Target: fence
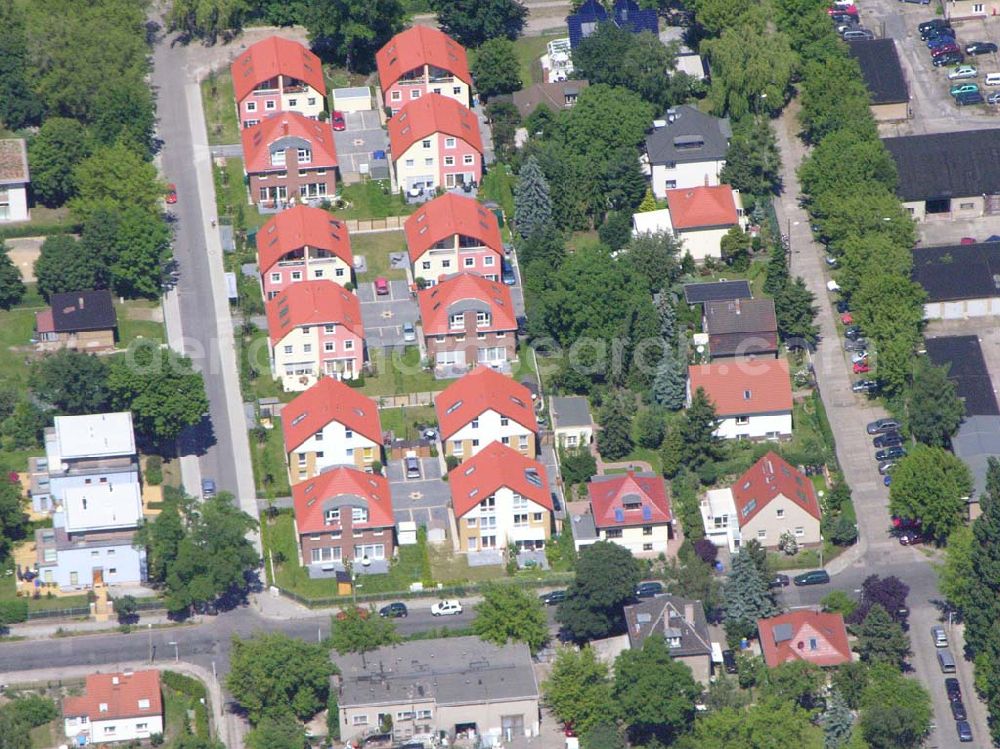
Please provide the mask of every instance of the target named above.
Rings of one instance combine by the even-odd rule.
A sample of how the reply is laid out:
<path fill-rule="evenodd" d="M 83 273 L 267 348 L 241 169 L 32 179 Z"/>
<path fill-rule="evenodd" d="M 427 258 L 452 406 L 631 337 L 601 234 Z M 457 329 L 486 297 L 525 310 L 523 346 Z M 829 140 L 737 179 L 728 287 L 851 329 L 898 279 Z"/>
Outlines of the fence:
<path fill-rule="evenodd" d="M 349 219 L 345 221 L 347 229 L 350 234 L 354 234 L 384 232 L 402 230 L 405 222 L 408 216 L 389 216 L 389 217 L 378 219 Z"/>
<path fill-rule="evenodd" d="M 74 607 L 63 609 L 40 610 L 36 611 L 29 611 L 27 617 L 28 621 L 62 618 L 75 618 L 90 615 L 90 606 L 85 607 Z"/>

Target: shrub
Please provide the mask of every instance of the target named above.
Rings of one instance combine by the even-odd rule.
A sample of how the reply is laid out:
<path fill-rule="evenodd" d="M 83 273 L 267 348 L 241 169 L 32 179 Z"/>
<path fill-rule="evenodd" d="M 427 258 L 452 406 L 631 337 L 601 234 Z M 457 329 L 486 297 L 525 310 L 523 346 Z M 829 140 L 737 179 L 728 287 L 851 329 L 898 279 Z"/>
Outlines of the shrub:
<path fill-rule="evenodd" d="M 700 538 L 694 541 L 693 546 L 695 554 L 704 562 L 711 565 L 715 562 L 718 554 L 718 549 L 713 542 L 705 538 Z"/>
<path fill-rule="evenodd" d="M 205 685 L 200 681 L 192 677 L 172 671 L 162 671 L 161 676 L 163 684 L 173 690 L 184 694 L 197 700 L 207 699 L 207 691 Z"/>
<path fill-rule="evenodd" d="M 33 728 L 43 725 L 56 718 L 59 714 L 55 702 L 51 699 L 36 695 L 28 695 L 14 700 L 5 707 L 5 711 L 10 711 L 16 718 L 18 722 L 22 721 Z"/>
<path fill-rule="evenodd" d="M 28 615 L 28 601 L 25 599 L 15 599 L 13 600 L 0 601 L 0 627 L 4 627 L 8 625 L 27 621 Z"/>
<path fill-rule="evenodd" d="M 451 471 L 459 466 L 461 462 L 459 458 L 453 455 L 449 455 L 445 457 L 446 467 L 449 473 Z"/>
<path fill-rule="evenodd" d="M 157 486 L 163 483 L 162 466 L 163 461 L 161 457 L 157 455 L 152 455 L 147 458 L 146 463 L 145 479 L 147 484 L 151 486 Z"/>

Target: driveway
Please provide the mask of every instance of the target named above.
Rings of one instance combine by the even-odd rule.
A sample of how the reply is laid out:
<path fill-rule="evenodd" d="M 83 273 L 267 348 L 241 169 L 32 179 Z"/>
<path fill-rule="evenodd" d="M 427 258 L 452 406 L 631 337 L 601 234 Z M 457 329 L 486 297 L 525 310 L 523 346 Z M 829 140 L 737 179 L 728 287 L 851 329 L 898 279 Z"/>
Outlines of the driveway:
<path fill-rule="evenodd" d="M 370 348 L 376 346 L 389 349 L 404 346 L 402 324 L 408 322 L 415 325 L 419 317 L 419 308 L 416 300 L 410 293 L 405 280 L 390 280 L 389 285 L 389 294 L 380 296 L 375 294 L 374 283 L 362 283 L 357 289 L 365 332 L 366 345 Z M 418 345 L 414 340 L 410 345 Z"/>
<path fill-rule="evenodd" d="M 401 520 L 411 520 L 420 525 L 425 525 L 429 528 L 439 528 L 448 532 L 448 506 L 451 500 L 449 485 L 441 479 L 441 464 L 439 458 L 420 458 L 421 478 L 406 479 L 402 460 L 391 460 L 386 468 L 386 475 L 389 480 L 393 507 L 397 522 Z"/>
<path fill-rule="evenodd" d="M 365 172 L 378 179 L 386 178 L 388 174 L 388 162 L 385 158 L 376 160 L 373 155 L 376 151 L 386 152 L 388 148 L 388 134 L 381 126 L 378 113 L 375 109 L 361 112 L 348 112 L 344 113 L 346 127 L 345 131 L 334 131 L 334 137 L 340 170 L 345 181 L 358 181 Z"/>
<path fill-rule="evenodd" d="M 41 246 L 46 237 L 26 237 L 24 238 L 12 238 L 6 240 L 7 253 L 13 263 L 17 268 L 24 283 L 34 283 L 36 279 L 34 273 L 34 265 L 40 255 Z"/>
<path fill-rule="evenodd" d="M 1000 235 L 1000 215 L 990 215 L 972 219 L 956 220 L 932 220 L 915 224 L 917 231 L 920 245 L 928 247 L 932 246 L 958 244 L 963 237 L 971 237 L 980 242 L 985 241 L 989 236 Z"/>

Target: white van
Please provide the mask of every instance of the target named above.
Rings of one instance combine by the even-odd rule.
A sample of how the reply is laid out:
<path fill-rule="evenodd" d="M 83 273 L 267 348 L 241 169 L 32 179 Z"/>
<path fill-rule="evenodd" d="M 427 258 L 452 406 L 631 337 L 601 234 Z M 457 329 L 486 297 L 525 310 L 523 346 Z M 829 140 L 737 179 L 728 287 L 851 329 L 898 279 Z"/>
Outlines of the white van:
<path fill-rule="evenodd" d="M 985 76 L 984 81 L 985 86 L 1000 86 L 1000 73 L 990 73 Z"/>
<path fill-rule="evenodd" d="M 944 627 L 940 625 L 933 625 L 930 630 L 935 647 L 940 648 L 944 648 L 948 646 L 948 639 Z"/>

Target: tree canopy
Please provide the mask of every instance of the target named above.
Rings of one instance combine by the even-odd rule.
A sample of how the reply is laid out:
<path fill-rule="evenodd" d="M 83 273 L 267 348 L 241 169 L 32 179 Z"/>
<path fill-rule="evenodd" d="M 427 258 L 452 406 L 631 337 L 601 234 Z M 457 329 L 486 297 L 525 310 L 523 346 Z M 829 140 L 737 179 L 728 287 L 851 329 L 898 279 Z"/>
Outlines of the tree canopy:
<path fill-rule="evenodd" d="M 374 55 L 394 35 L 403 29 L 405 11 L 400 0 L 306 0 L 302 22 L 307 28 L 310 41 L 315 52 L 328 61 L 342 63 L 350 70 L 364 72 L 370 69 L 374 61 Z"/>
<path fill-rule="evenodd" d="M 99 412 L 104 409 L 110 397 L 107 385 L 108 368 L 104 360 L 96 356 L 68 349 L 46 355 L 32 365 L 31 387 L 37 397 L 67 415 L 75 415 Z"/>
<path fill-rule="evenodd" d="M 947 368 L 935 365 L 921 357 L 917 362 L 911 386 L 907 393 L 907 420 L 910 431 L 917 440 L 931 446 L 947 447 L 965 415 L 964 403 L 957 393 L 954 382 L 948 378 Z"/>
<path fill-rule="evenodd" d="M 608 665 L 597 659 L 593 650 L 587 646 L 579 650 L 562 646 L 557 652 L 549 677 L 541 686 L 547 703 L 562 722 L 573 725 L 578 732 L 583 733 L 604 722 L 615 719 Z"/>
<path fill-rule="evenodd" d="M 894 515 L 920 520 L 924 533 L 942 543 L 961 522 L 966 508 L 966 500 L 972 492 L 972 479 L 968 468 L 965 463 L 943 448 L 918 444 L 897 464 L 890 487 L 890 509 Z"/>
<path fill-rule="evenodd" d="M 547 618 L 539 599 L 518 586 L 500 583 L 490 583 L 481 592 L 483 599 L 475 608 L 476 616 L 472 624 L 472 632 L 482 639 L 503 646 L 510 641 L 526 643 L 533 654 L 537 653 L 549 639 Z"/>
<path fill-rule="evenodd" d="M 520 78 L 520 66 L 513 43 L 508 38 L 498 37 L 486 41 L 476 50 L 471 70 L 478 92 L 486 99 L 498 94 L 508 94 L 520 89 L 523 84 Z"/>
<path fill-rule="evenodd" d="M 347 653 L 359 653 L 363 659 L 365 654 L 381 647 L 399 642 L 401 638 L 397 634 L 393 620 L 378 616 L 372 606 L 368 611 L 352 606 L 343 609 L 338 616 L 333 617 L 332 622 L 330 642 L 334 650 L 343 655 Z"/>
<path fill-rule="evenodd" d="M 559 606 L 556 618 L 574 640 L 581 641 L 607 636 L 621 627 L 623 620 L 623 606 L 633 595 L 640 578 L 637 562 L 627 549 L 613 542 L 599 541 L 582 549 L 576 564 L 576 577 L 569 587 L 566 599 Z"/>
<path fill-rule="evenodd" d="M 522 32 L 528 12 L 525 6 L 517 0 L 432 0 L 431 5 L 436 14 L 440 29 L 466 47 L 473 48 L 480 46 L 490 39 L 503 37 L 514 41 Z"/>
<path fill-rule="evenodd" d="M 50 235 L 43 243 L 34 268 L 39 293 L 48 301 L 52 294 L 90 290 L 97 287 L 98 264 L 96 259 L 80 251 L 78 240 L 70 234 Z"/>

